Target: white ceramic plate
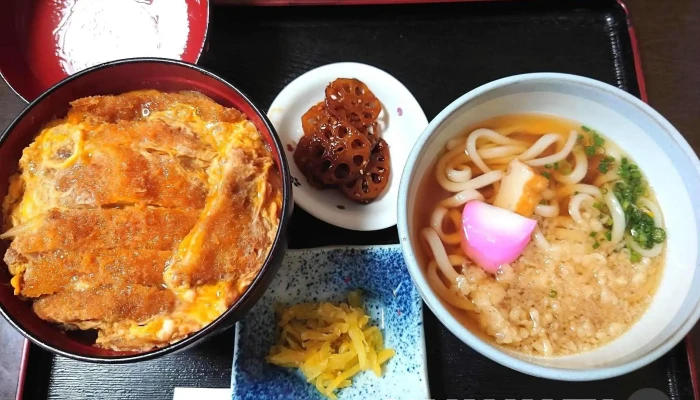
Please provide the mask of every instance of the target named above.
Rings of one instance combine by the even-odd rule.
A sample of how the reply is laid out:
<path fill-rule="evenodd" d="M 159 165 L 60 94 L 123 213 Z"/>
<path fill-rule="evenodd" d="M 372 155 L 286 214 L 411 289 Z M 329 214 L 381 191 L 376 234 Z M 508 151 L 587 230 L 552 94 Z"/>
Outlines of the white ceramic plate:
<path fill-rule="evenodd" d="M 268 112 L 268 116 L 275 128 L 285 148 L 290 167 L 294 185 L 293 192 L 295 202 L 312 215 L 328 223 L 344 228 L 362 231 L 378 230 L 396 225 L 396 211 L 399 182 L 403 168 L 413 145 L 428 124 L 427 118 L 417 101 L 404 85 L 386 72 L 368 65 L 356 63 L 337 63 L 320 67 L 303 74 L 284 88 L 273 102 Z M 310 186 L 295 164 L 293 158 L 294 149 L 298 141 L 303 135 L 301 124 L 301 117 L 310 107 L 323 100 L 325 87 L 337 78 L 355 78 L 364 82 L 383 104 L 383 110 L 379 116 L 379 121 L 383 126 L 381 135 L 389 145 L 391 158 L 391 176 L 387 187 L 382 195 L 373 202 L 366 205 L 354 203 L 337 190 L 319 190 Z"/>

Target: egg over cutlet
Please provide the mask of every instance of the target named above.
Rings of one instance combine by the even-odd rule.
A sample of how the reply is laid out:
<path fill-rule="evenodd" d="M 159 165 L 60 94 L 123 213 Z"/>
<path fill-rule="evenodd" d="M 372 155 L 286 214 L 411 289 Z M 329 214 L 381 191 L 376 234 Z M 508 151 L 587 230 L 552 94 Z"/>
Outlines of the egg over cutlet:
<path fill-rule="evenodd" d="M 111 96 L 88 97 L 73 101 L 66 117 L 49 123 L 23 152 L 18 173 L 11 178 L 9 190 L 3 204 L 4 232 L 0 237 L 11 241 L 4 258 L 11 274 L 15 294 L 32 301 L 35 314 L 68 329 L 97 329 L 96 346 L 117 350 L 146 350 L 175 342 L 213 322 L 239 298 L 259 272 L 270 250 L 278 230 L 282 200 L 280 176 L 269 149 L 253 123 L 240 111 L 225 107 L 196 92 L 165 93 L 150 90 Z"/>

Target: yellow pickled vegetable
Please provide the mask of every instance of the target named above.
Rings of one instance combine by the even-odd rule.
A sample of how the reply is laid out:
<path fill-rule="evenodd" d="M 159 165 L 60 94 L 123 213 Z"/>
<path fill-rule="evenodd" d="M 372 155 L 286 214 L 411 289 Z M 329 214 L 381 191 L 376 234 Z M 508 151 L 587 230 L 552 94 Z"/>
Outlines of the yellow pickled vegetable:
<path fill-rule="evenodd" d="M 321 394 L 336 400 L 335 390 L 350 386 L 352 377 L 361 371 L 372 370 L 377 377 L 381 377 L 381 365 L 391 358 L 395 353 L 393 349 L 385 349 L 381 332 L 378 327 L 368 326 L 369 318 L 364 312 L 360 291 L 349 293 L 348 304 L 308 303 L 291 306 L 281 311 L 278 316 L 279 320 L 280 334 L 277 344 L 271 348 L 267 361 L 273 364 L 290 368 L 299 368 L 309 383 L 313 384 Z"/>

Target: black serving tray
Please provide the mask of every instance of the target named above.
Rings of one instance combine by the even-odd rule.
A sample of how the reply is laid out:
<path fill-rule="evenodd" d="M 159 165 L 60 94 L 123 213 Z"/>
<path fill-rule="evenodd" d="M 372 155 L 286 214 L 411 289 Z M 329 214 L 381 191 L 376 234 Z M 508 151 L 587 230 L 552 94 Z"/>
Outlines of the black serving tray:
<path fill-rule="evenodd" d="M 607 82 L 645 99 L 634 39 L 624 6 L 613 0 L 566 0 L 532 1 L 511 1 L 376 5 L 271 7 L 212 5 L 208 45 L 199 63 L 241 88 L 262 108 L 267 108 L 279 91 L 296 77 L 313 68 L 332 62 L 353 61 L 371 64 L 394 75 L 411 90 L 430 119 L 458 96 L 486 82 L 509 75 L 532 72 L 561 72 L 577 74 Z M 680 344 L 661 359 L 637 371 L 618 378 L 588 383 L 568 383 L 535 378 L 504 368 L 468 348 L 442 326 L 426 307 L 424 311 L 430 387 L 434 399 L 523 399 L 625 399 L 641 388 L 657 388 L 673 400 L 692 399 L 693 392 L 685 345 Z M 87 364 L 52 355 L 31 345 L 23 391 L 25 399 L 110 399 L 115 398 L 172 399 L 174 387 L 228 387 L 230 382 L 234 333 L 229 330 L 194 349 L 154 360 L 130 365 L 103 365 Z M 291 248 L 342 245 L 399 243 L 395 227 L 374 232 L 354 232 L 327 225 L 296 207 L 289 232 Z"/>

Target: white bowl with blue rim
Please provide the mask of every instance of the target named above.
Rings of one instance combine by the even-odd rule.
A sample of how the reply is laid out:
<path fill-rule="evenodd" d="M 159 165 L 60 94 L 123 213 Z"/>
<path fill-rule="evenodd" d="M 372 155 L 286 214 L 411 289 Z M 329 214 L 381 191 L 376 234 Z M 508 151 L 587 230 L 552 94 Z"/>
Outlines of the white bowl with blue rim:
<path fill-rule="evenodd" d="M 442 323 L 462 341 L 483 355 L 507 367 L 532 375 L 552 379 L 576 381 L 597 380 L 621 375 L 642 367 L 661 357 L 683 339 L 700 317 L 700 274 L 698 270 L 698 228 L 700 224 L 700 162 L 690 146 L 670 123 L 641 100 L 617 88 L 598 81 L 578 76 L 553 73 L 536 73 L 509 77 L 486 84 L 467 93 L 448 106 L 431 122 L 414 147 L 409 157 L 400 182 L 398 210 L 398 228 L 403 252 L 410 274 L 425 302 Z M 610 343 L 588 352 L 558 357 L 534 357 L 506 350 L 463 326 L 429 286 L 413 249 L 420 245 L 415 222 L 416 200 L 420 195 L 419 186 L 449 139 L 464 134 L 464 129 L 480 121 L 500 115 L 519 113 L 546 113 L 583 123 L 607 136 L 631 156 L 643 171 L 656 195 L 665 218 L 667 235 L 666 266 L 658 289 L 646 313 L 624 334 Z"/>

